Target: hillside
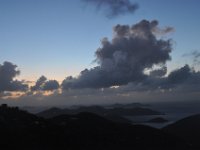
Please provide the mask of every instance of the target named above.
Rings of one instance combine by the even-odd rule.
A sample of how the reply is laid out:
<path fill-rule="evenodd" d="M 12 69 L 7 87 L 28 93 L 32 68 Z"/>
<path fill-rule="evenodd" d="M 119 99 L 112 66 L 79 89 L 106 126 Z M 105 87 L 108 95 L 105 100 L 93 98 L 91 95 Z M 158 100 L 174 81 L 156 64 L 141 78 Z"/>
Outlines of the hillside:
<path fill-rule="evenodd" d="M 143 150 L 147 150 L 151 149 L 158 150 L 163 149 L 161 150 L 178 149 L 185 150 L 191 149 L 185 142 L 180 139 L 168 134 L 163 132 L 163 131 L 146 126 L 140 125 L 133 125 L 126 123 L 116 123 L 106 119 L 102 117 L 92 113 L 84 112 L 74 115 L 62 115 L 48 119 L 44 119 L 20 110 L 16 108 L 11 108 L 5 105 L 0 107 L 0 136 L 1 134 L 0 143 L 4 150 L 11 149 L 24 149 L 35 150 L 60 150 L 64 149 L 75 150 L 87 149 L 96 150 L 107 150 L 105 149 L 114 150 L 122 150 L 120 149 L 129 150 L 136 149 Z"/>
<path fill-rule="evenodd" d="M 195 115 L 191 116 L 182 119 L 178 121 L 163 128 L 164 131 L 168 133 L 170 133 L 184 139 L 189 143 L 194 146 L 199 148 L 200 146 L 199 140 L 200 138 L 200 114 Z"/>

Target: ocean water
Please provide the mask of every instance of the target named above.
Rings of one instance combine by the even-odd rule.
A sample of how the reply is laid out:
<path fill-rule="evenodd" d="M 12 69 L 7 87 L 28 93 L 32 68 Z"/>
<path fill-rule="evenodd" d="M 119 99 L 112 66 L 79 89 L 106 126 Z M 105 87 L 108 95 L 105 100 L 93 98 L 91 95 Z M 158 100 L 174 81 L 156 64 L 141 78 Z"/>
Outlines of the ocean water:
<path fill-rule="evenodd" d="M 133 124 L 139 124 L 146 125 L 156 128 L 162 128 L 179 120 L 192 115 L 196 114 L 197 113 L 181 112 L 169 112 L 164 115 L 155 115 L 139 116 L 126 116 L 124 117 L 132 121 Z M 154 118 L 158 118 L 156 117 L 160 117 L 165 119 L 169 121 L 168 122 L 160 123 L 149 123 L 148 121 Z"/>
<path fill-rule="evenodd" d="M 165 114 L 166 115 L 160 115 L 142 116 L 125 116 L 129 119 L 133 121 L 133 124 L 139 124 L 148 125 L 157 128 L 162 128 L 177 121 L 186 117 L 191 116 L 196 114 L 200 114 L 200 100 L 196 100 L 192 101 L 179 101 L 169 102 L 158 102 L 149 104 L 149 108 L 153 110 L 155 110 Z M 148 123 L 148 121 L 154 118 L 158 118 L 156 117 L 160 117 L 165 119 L 169 121 L 168 122 L 162 123 Z"/>

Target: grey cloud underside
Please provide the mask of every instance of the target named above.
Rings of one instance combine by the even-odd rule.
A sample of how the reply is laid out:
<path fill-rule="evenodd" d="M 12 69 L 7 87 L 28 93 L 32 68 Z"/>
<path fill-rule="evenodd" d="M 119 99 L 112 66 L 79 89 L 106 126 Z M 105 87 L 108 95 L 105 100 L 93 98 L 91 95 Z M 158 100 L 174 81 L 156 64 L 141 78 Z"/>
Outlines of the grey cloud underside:
<path fill-rule="evenodd" d="M 110 42 L 106 37 L 102 41 L 102 47 L 98 48 L 95 53 L 98 66 L 91 69 L 87 69 L 83 70 L 77 78 L 68 77 L 63 81 L 62 85 L 63 89 L 76 88 L 103 88 L 107 87 L 125 85 L 131 82 L 143 82 L 148 76 L 144 72 L 145 69 L 151 69 L 155 65 L 165 65 L 166 61 L 170 60 L 170 53 L 172 50 L 171 40 L 158 39 L 155 30 L 158 29 L 161 31 L 162 29 L 158 27 L 158 21 L 155 20 L 153 21 L 142 20 L 142 21 L 138 23 L 131 26 L 127 25 L 117 25 L 113 28 L 114 36 Z"/>
<path fill-rule="evenodd" d="M 168 90 L 167 91 L 171 90 L 176 91 L 187 91 L 185 92 L 197 91 L 197 93 L 200 89 L 200 72 L 198 71 L 196 71 L 192 68 L 188 66 L 190 65 L 186 65 L 182 67 L 173 71 L 167 76 L 163 77 L 150 75 L 146 79 L 141 82 L 138 83 L 132 82 L 125 86 L 123 86 L 119 89 L 122 90 L 141 91 L 164 90 Z"/>
<path fill-rule="evenodd" d="M 15 80 L 14 78 L 18 76 L 21 73 L 19 72 L 21 71 L 17 70 L 17 65 L 15 65 L 10 62 L 5 62 L 1 65 L 0 63 L 0 92 L 9 91 L 24 91 L 28 89 L 28 85 L 23 83 L 23 81 Z"/>
<path fill-rule="evenodd" d="M 167 83 L 169 83 L 165 85 L 172 85 L 172 87 L 178 88 L 182 90 L 184 90 L 191 91 L 189 90 L 195 91 L 199 91 L 200 89 L 200 72 L 198 71 L 196 71 L 192 68 L 188 66 L 190 65 L 185 65 L 185 66 L 179 69 L 175 70 L 169 74 L 169 76 L 167 78 Z"/>
<path fill-rule="evenodd" d="M 133 3 L 129 0 L 82 0 L 83 2 L 87 2 L 87 3 L 95 6 L 98 10 L 103 10 L 101 11 L 105 12 L 106 16 L 109 18 L 111 18 L 126 14 L 130 13 L 134 13 L 138 8 L 138 4 L 134 3 Z"/>
<path fill-rule="evenodd" d="M 59 85 L 58 81 L 54 80 L 46 80 L 48 79 L 44 76 L 41 76 L 36 82 L 34 86 L 31 87 L 31 91 L 41 91 L 39 90 L 44 91 L 50 91 L 55 90 L 59 88 Z"/>
<path fill-rule="evenodd" d="M 43 90 L 48 91 L 50 91 L 55 90 L 59 88 L 59 84 L 58 81 L 54 80 L 48 80 L 50 81 L 46 81 L 43 87 Z"/>

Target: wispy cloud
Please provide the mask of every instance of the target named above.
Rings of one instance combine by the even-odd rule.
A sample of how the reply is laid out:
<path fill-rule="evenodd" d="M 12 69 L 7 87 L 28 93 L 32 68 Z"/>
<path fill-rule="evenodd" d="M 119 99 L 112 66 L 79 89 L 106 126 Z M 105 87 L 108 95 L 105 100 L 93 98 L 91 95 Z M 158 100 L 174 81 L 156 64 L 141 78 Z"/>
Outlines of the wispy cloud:
<path fill-rule="evenodd" d="M 134 3 L 130 2 L 132 1 L 126 0 L 82 0 L 82 1 L 95 6 L 97 9 L 98 10 L 103 10 L 101 11 L 106 13 L 105 14 L 108 18 L 112 18 L 123 15 L 130 13 L 134 13 L 138 8 L 139 7 L 138 4 Z"/>

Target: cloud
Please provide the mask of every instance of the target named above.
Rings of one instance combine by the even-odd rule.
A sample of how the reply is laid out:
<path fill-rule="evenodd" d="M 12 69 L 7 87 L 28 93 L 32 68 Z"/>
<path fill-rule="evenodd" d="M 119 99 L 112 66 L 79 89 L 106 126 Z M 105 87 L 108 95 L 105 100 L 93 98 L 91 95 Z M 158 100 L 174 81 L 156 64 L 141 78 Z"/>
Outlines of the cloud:
<path fill-rule="evenodd" d="M 164 77 L 150 74 L 146 79 L 141 82 L 135 83 L 137 82 L 132 82 L 127 85 L 119 87 L 119 90 L 124 91 L 138 91 L 142 92 L 147 91 L 174 91 L 179 92 L 177 91 L 184 92 L 198 92 L 200 89 L 200 72 L 198 71 L 196 71 L 188 65 L 183 66 L 183 67 L 176 69 L 169 73 L 169 75 Z"/>
<path fill-rule="evenodd" d="M 184 82 L 194 74 L 195 74 L 195 71 L 192 70 L 189 66 L 190 65 L 185 65 L 185 66 L 175 70 L 170 73 L 167 78 L 169 82 L 169 83 L 174 84 L 179 84 Z"/>
<path fill-rule="evenodd" d="M 95 6 L 98 9 L 104 11 L 107 17 L 110 18 L 116 17 L 122 15 L 130 13 L 134 13 L 138 8 L 138 4 L 134 3 L 133 3 L 129 0 L 82 0 L 82 1 Z"/>
<path fill-rule="evenodd" d="M 166 34 L 174 32 L 176 30 L 172 27 L 171 27 L 167 26 L 169 27 L 160 28 L 157 26 L 158 22 L 156 20 L 155 23 L 154 27 L 152 27 L 152 31 L 158 35 L 162 35 L 160 36 L 165 35 L 166 35 Z"/>
<path fill-rule="evenodd" d="M 199 91 L 200 89 L 200 73 L 199 71 L 195 71 L 193 67 L 192 69 L 189 65 L 186 65 L 182 67 L 171 72 L 167 78 L 167 83 L 176 90 L 187 91 L 185 92 L 194 91 Z"/>
<path fill-rule="evenodd" d="M 9 91 L 24 91 L 28 89 L 28 85 L 23 82 L 24 81 L 19 81 L 15 79 L 14 78 L 18 76 L 19 74 L 20 76 L 20 72 L 21 71 L 17 70 L 17 65 L 15 65 L 10 62 L 5 61 L 2 65 L 0 63 L 0 92 Z"/>
<path fill-rule="evenodd" d="M 34 91 L 41 90 L 43 85 L 47 79 L 45 76 L 41 76 L 36 82 L 34 86 L 31 86 L 31 91 Z"/>
<path fill-rule="evenodd" d="M 77 78 L 68 77 L 63 81 L 62 85 L 63 89 L 78 88 L 103 88 L 107 87 L 125 85 L 131 82 L 143 82 L 147 77 L 143 70 L 150 69 L 156 65 L 165 65 L 167 61 L 171 59 L 170 54 L 172 50 L 171 39 L 164 40 L 166 39 L 157 38 L 157 33 L 153 30 L 158 27 L 158 21 L 155 20 L 153 21 L 142 20 L 142 21 L 131 26 L 127 25 L 117 25 L 113 28 L 114 36 L 110 42 L 106 37 L 101 41 L 102 47 L 98 48 L 95 53 L 98 66 L 91 69 L 87 69 L 83 70 Z"/>
<path fill-rule="evenodd" d="M 183 54 L 183 57 L 189 57 L 187 56 L 191 57 L 191 58 L 193 62 L 193 66 L 197 66 L 196 65 L 198 66 L 200 63 L 200 52 L 196 50 L 194 51 L 190 52 L 192 53 L 187 53 Z"/>
<path fill-rule="evenodd" d="M 50 95 L 44 95 L 43 92 L 46 91 L 50 91 L 58 88 L 59 84 L 54 80 L 47 80 L 46 76 L 42 76 L 36 81 L 37 88 L 33 88 L 38 91 L 34 94 L 28 93 L 17 96 L 17 97 L 8 92 L 0 93 L 0 103 L 6 103 L 10 105 L 33 106 L 56 106 L 73 105 L 82 104 L 86 105 L 97 104 L 120 103 L 139 102 L 152 102 L 157 100 L 162 99 L 162 101 L 176 101 L 195 100 L 199 97 L 200 83 L 200 72 L 195 70 L 188 65 L 182 67 L 174 70 L 167 76 L 159 73 L 151 73 L 139 82 L 129 82 L 128 84 L 113 88 L 78 88 L 67 90 L 63 90 L 61 93 L 57 90 Z M 156 71 L 166 72 L 166 67 L 164 66 L 158 69 L 152 71 L 158 72 Z M 68 80 L 77 80 L 72 77 L 68 77 Z M 81 73 L 84 74 L 85 70 Z"/>
<path fill-rule="evenodd" d="M 34 86 L 31 87 L 31 91 L 50 91 L 55 90 L 59 88 L 59 84 L 58 81 L 54 80 L 46 80 L 48 79 L 44 76 L 41 76 L 36 82 Z"/>
<path fill-rule="evenodd" d="M 199 65 L 200 63 L 200 52 L 198 51 L 193 51 L 192 54 L 193 58 L 194 57 L 193 61 L 195 62 L 193 63 Z"/>
<path fill-rule="evenodd" d="M 163 77 L 167 72 L 167 68 L 168 67 L 164 66 L 163 67 L 159 69 L 153 70 L 150 72 L 150 76 L 159 77 Z"/>
<path fill-rule="evenodd" d="M 64 107 L 68 107 L 72 105 L 100 105 L 118 103 L 130 103 L 135 102 L 146 103 L 150 104 L 152 102 L 175 102 L 179 101 L 183 102 L 190 102 L 194 100 L 196 100 L 197 101 L 200 96 L 200 94 L 199 90 L 193 91 L 173 90 L 169 90 L 163 91 L 165 92 L 155 90 L 153 91 L 143 90 L 145 91 L 138 91 L 134 91 L 133 88 L 127 89 L 128 84 L 127 86 L 126 84 L 126 89 L 121 87 L 123 87 L 124 86 L 120 86 L 120 88 L 106 88 L 102 90 L 103 89 L 74 89 L 66 91 L 64 91 L 61 93 L 54 93 L 51 95 L 43 95 L 41 91 L 36 94 L 24 95 L 20 96 L 22 97 L 2 99 L 0 96 L 0 104 L 7 103 L 8 105 L 19 106 L 36 106 L 40 108 L 43 107 L 47 108 L 50 107 L 54 106 L 63 108 Z"/>
<path fill-rule="evenodd" d="M 59 84 L 58 81 L 54 80 L 48 80 L 50 81 L 46 81 L 44 85 L 42 90 L 46 91 L 50 91 L 55 90 L 59 88 Z"/>

